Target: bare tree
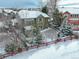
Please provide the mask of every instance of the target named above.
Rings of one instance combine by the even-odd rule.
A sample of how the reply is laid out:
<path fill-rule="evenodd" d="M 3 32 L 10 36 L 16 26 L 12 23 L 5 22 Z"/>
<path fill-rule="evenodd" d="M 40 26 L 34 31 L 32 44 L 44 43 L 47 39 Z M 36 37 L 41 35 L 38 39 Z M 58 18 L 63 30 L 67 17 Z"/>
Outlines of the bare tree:
<path fill-rule="evenodd" d="M 47 0 L 47 4 L 48 10 L 48 14 L 50 17 L 51 19 L 53 14 L 53 13 L 56 7 L 57 1 L 58 0 Z"/>

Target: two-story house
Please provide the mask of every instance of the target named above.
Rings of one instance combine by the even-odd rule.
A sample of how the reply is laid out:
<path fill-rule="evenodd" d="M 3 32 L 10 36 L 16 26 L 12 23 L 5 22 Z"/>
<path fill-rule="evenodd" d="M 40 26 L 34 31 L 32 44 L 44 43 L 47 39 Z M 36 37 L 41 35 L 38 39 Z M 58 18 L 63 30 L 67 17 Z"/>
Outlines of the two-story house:
<path fill-rule="evenodd" d="M 20 20 L 22 25 L 20 26 L 28 26 L 32 25 L 34 29 L 35 28 L 39 28 L 40 30 L 45 28 L 48 27 L 48 22 L 49 16 L 46 14 L 39 11 L 30 11 L 26 10 L 22 10 L 18 12 L 18 14 L 20 18 L 19 20 Z"/>
<path fill-rule="evenodd" d="M 72 10 L 69 10 L 65 12 L 64 13 L 65 16 L 67 16 L 67 24 L 69 24 L 73 30 L 79 30 L 79 10 L 74 10 L 76 9 Z"/>

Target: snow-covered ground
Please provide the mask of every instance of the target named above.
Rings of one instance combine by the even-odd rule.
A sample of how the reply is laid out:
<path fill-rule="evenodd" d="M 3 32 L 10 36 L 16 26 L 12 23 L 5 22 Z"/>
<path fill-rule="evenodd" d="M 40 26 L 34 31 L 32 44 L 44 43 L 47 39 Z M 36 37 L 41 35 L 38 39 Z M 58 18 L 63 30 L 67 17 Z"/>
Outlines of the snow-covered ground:
<path fill-rule="evenodd" d="M 78 57 L 79 53 L 79 41 L 73 41 L 70 43 L 57 45 L 53 45 L 48 48 L 44 49 L 41 50 L 35 53 L 27 59 L 79 59 L 79 55 Z"/>
<path fill-rule="evenodd" d="M 42 34 L 43 39 L 45 39 L 45 41 L 50 42 L 52 40 L 56 40 L 57 38 L 57 31 L 56 30 L 51 28 L 46 28 L 48 29 L 45 29 L 39 32 L 43 33 Z"/>
<path fill-rule="evenodd" d="M 39 49 L 33 50 L 32 50 L 28 52 L 27 51 L 22 53 L 18 54 L 17 55 L 6 58 L 4 59 L 79 59 L 79 41 L 75 40 L 71 41 L 55 44 L 57 45 L 54 44 L 50 46 L 49 46 L 46 48 L 41 49 L 37 50 Z"/>
<path fill-rule="evenodd" d="M 8 33 L 1 32 L 3 33 L 0 33 L 0 48 L 4 48 L 6 44 L 10 44 L 8 43 L 12 42 L 11 37 L 12 33 L 10 36 Z"/>
<path fill-rule="evenodd" d="M 4 49 L 5 48 L 0 48 L 0 54 L 5 54 L 6 53 Z"/>
<path fill-rule="evenodd" d="M 48 48 L 46 47 L 42 47 L 40 48 L 34 49 L 27 51 L 25 51 L 14 56 L 11 56 L 4 59 L 28 59 L 29 55 L 30 56 L 34 53 L 42 49 Z M 49 46 L 48 45 L 48 47 L 49 47 Z"/>

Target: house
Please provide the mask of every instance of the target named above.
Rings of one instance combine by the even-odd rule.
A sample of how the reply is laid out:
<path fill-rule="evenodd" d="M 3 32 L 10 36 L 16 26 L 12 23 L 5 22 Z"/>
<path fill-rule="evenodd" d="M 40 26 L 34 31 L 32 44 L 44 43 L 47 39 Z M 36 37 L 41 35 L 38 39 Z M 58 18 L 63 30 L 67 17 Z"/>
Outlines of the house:
<path fill-rule="evenodd" d="M 16 11 L 15 11 L 8 9 L 0 9 L 0 22 L 9 23 L 10 20 L 11 22 L 11 18 L 12 20 L 15 16 L 16 18 Z"/>
<path fill-rule="evenodd" d="M 19 19 L 20 17 L 19 22 L 20 20 L 22 25 L 20 25 L 24 27 L 25 26 L 30 26 L 31 25 L 35 28 L 41 29 L 40 30 L 48 27 L 48 22 L 49 16 L 46 14 L 39 11 L 30 11 L 26 10 L 22 10 L 18 12 L 19 17 Z"/>
<path fill-rule="evenodd" d="M 63 15 L 67 16 L 67 24 L 69 24 L 73 30 L 79 30 L 79 10 L 77 9 L 69 9 L 63 13 L 65 14 Z"/>

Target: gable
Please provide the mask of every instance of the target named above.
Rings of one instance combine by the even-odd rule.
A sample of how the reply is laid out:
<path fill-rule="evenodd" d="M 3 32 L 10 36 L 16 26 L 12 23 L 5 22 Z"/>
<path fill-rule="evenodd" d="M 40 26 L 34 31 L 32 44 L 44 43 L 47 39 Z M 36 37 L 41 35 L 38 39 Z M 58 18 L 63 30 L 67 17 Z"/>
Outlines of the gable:
<path fill-rule="evenodd" d="M 42 15 L 40 15 L 36 18 L 46 18 Z"/>
<path fill-rule="evenodd" d="M 65 14 L 71 14 L 67 11 L 65 12 L 63 13 Z"/>

